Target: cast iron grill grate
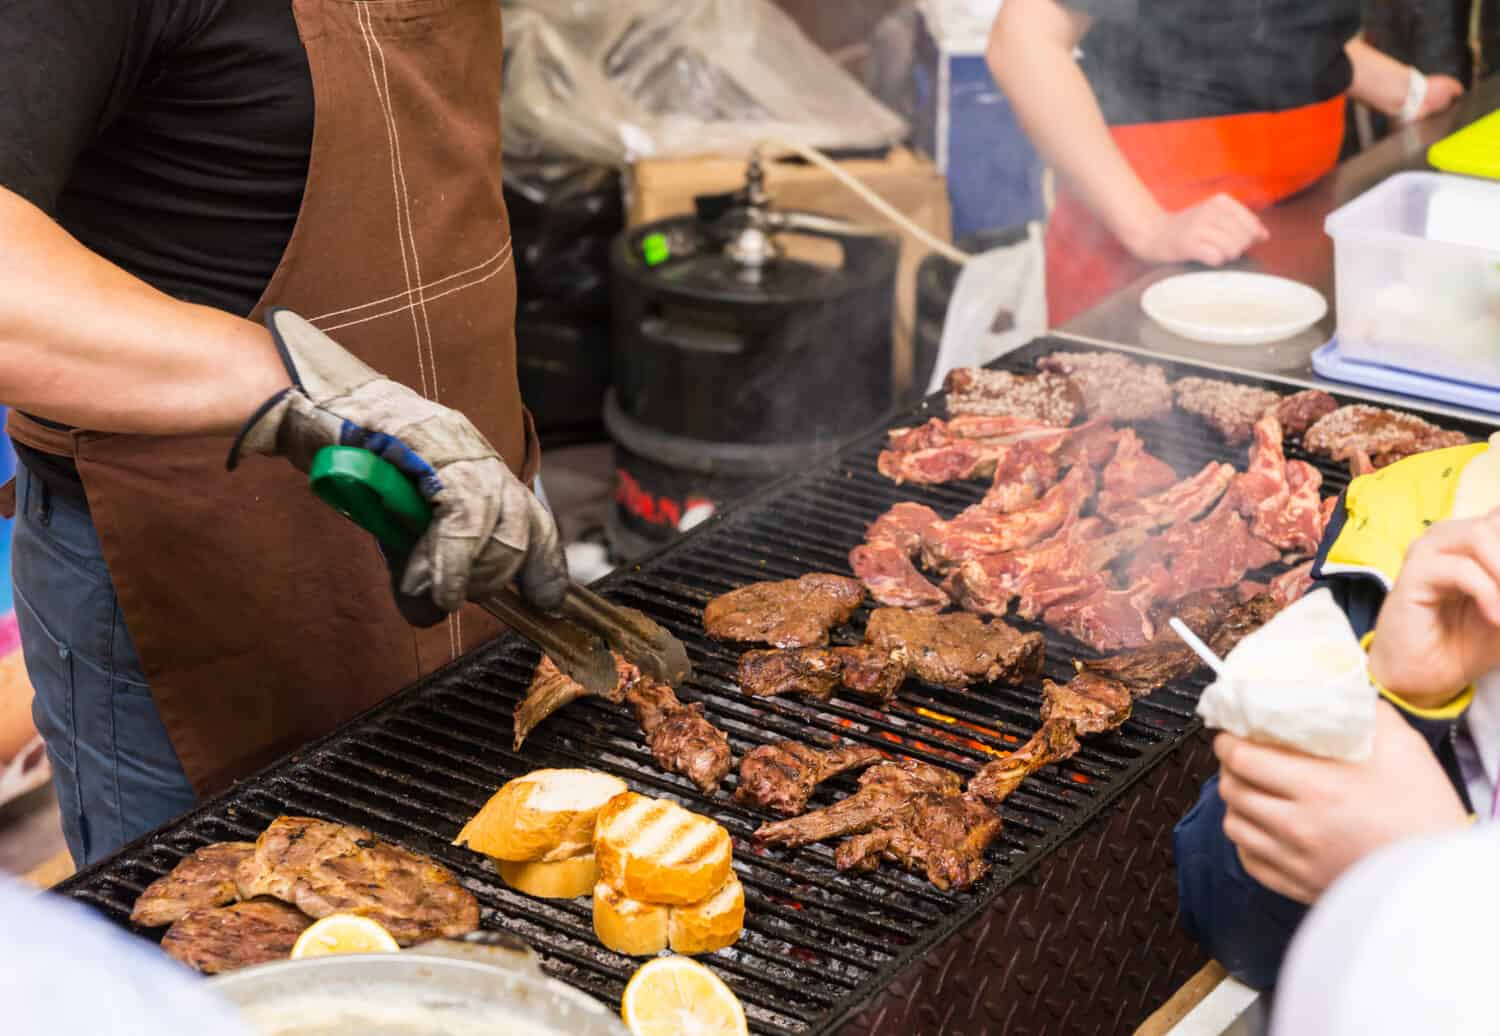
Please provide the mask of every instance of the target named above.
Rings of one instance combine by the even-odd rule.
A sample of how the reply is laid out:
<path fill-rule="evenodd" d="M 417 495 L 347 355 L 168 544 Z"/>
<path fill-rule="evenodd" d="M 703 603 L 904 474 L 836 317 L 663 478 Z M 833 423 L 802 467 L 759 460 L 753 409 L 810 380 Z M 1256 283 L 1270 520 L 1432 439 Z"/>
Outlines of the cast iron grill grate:
<path fill-rule="evenodd" d="M 92 904 L 123 925 L 139 891 L 187 854 L 209 842 L 252 838 L 280 813 L 303 814 L 356 824 L 444 863 L 481 899 L 485 926 L 510 929 L 538 949 L 548 973 L 615 1005 L 638 962 L 606 951 L 594 940 L 588 903 L 536 901 L 507 889 L 489 863 L 449 844 L 466 819 L 506 780 L 542 766 L 589 766 L 619 774 L 640 792 L 668 796 L 722 821 L 736 840 L 736 869 L 746 889 L 748 923 L 739 944 L 708 959 L 741 998 L 756 1033 L 833 1032 L 885 989 L 896 975 L 979 917 L 990 903 L 1198 727 L 1193 711 L 1203 680 L 1186 680 L 1139 702 L 1122 730 L 1089 741 L 1074 759 L 1030 778 L 1004 805 L 1005 829 L 992 853 L 993 873 L 966 893 L 940 893 L 922 879 L 888 867 L 868 876 L 836 872 L 831 846 L 758 853 L 748 839 L 763 817 L 732 802 L 733 775 L 710 802 L 686 781 L 658 770 L 625 710 L 590 700 L 569 707 L 542 724 L 519 753 L 510 750 L 512 709 L 522 697 L 537 655 L 527 644 L 507 637 L 438 672 L 356 722 L 70 880 L 59 890 Z M 737 758 L 754 745 L 785 737 L 825 745 L 841 738 L 970 773 L 1025 741 L 1039 724 L 1040 683 L 959 693 L 912 681 L 884 713 L 841 698 L 826 704 L 787 699 L 747 699 L 733 684 L 738 652 L 706 639 L 699 622 L 701 608 L 711 597 L 755 579 L 794 577 L 812 570 L 847 571 L 847 555 L 870 522 L 897 501 L 915 498 L 948 516 L 979 499 L 984 486 L 896 487 L 874 470 L 884 432 L 863 438 L 822 469 L 795 476 L 602 586 L 614 600 L 645 610 L 686 642 L 697 671 L 680 696 L 703 702 L 711 719 L 728 733 Z M 1196 421 L 1181 417 L 1137 426 L 1149 448 L 1186 476 L 1214 458 L 1245 466 L 1246 448 L 1227 448 Z M 1066 680 L 1085 648 L 1049 633 L 1046 677 Z M 1027 371 L 1044 352 L 1083 346 L 1044 339 L 1004 358 L 996 365 Z M 1348 475 L 1340 466 L 1288 449 L 1324 472 L 1325 493 L 1343 488 Z M 812 806 L 825 806 L 854 788 L 853 777 L 820 788 Z M 892 423 L 909 425 L 944 412 L 936 396 Z M 1490 428 L 1433 418 L 1479 438 Z M 1175 378 L 1201 369 L 1155 360 Z M 835 637 L 853 643 L 865 613 Z M 1263 385 L 1252 377 L 1221 374 L 1225 379 Z"/>

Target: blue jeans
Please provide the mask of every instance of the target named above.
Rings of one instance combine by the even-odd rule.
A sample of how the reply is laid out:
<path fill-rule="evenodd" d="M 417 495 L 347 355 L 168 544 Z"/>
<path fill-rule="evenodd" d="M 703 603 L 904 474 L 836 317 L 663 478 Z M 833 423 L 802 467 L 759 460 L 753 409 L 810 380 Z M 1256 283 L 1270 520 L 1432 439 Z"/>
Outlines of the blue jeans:
<path fill-rule="evenodd" d="M 98 860 L 191 808 L 197 800 L 162 724 L 125 624 L 87 505 L 70 494 L 55 492 L 21 464 L 17 472 L 17 511 L 13 534 L 12 563 L 17 615 L 28 674 L 35 689 L 33 717 L 45 741 L 55 778 L 65 840 L 78 866 Z"/>

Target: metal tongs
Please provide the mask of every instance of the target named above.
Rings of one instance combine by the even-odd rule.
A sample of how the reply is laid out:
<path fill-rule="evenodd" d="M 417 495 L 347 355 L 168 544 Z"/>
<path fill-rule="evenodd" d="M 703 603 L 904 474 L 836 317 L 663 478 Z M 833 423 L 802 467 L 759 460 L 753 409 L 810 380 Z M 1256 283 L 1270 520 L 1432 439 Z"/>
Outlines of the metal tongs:
<path fill-rule="evenodd" d="M 614 604 L 582 586 L 571 585 L 558 616 L 543 612 L 507 589 L 475 602 L 546 653 L 560 670 L 594 694 L 608 696 L 615 690 L 618 678 L 611 648 L 651 678 L 676 687 L 693 672 L 683 643 L 640 611 Z M 371 533 L 388 549 L 408 553 L 432 517 L 427 501 L 398 469 L 367 449 L 329 445 L 318 452 L 310 472 L 311 487 L 318 497 Z"/>

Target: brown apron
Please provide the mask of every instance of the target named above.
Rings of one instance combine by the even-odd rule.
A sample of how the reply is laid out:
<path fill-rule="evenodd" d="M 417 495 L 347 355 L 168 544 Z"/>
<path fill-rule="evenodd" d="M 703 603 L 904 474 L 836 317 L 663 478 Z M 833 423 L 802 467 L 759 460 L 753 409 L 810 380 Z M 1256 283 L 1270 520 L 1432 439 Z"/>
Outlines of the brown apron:
<path fill-rule="evenodd" d="M 313 499 L 303 476 L 281 459 L 252 458 L 233 474 L 224 471 L 229 440 L 56 432 L 13 412 L 9 429 L 18 442 L 75 458 L 126 622 L 157 705 L 183 767 L 199 794 L 215 791 L 356 715 L 498 632 L 489 616 L 470 607 L 430 630 L 415 631 L 398 616 L 374 540 Z M 309 174 L 294 234 L 251 319 L 276 304 L 305 315 L 371 366 L 471 418 L 516 472 L 529 479 L 537 467 L 536 443 L 519 397 L 514 344 L 515 287 L 508 219 L 502 197 L 499 132 L 502 43 L 499 4 L 492 0 L 293 0 L 298 29 L 309 58 L 316 110 Z"/>

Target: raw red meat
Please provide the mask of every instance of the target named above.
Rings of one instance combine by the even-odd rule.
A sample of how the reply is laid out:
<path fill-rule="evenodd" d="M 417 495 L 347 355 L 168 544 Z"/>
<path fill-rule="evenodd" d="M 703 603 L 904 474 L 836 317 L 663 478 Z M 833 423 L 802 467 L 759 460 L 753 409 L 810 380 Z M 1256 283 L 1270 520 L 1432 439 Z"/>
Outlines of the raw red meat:
<path fill-rule="evenodd" d="M 1119 557 L 1140 549 L 1150 536 L 1147 529 L 1138 526 L 1119 530 L 1083 541 L 1057 566 L 1037 569 L 1021 580 L 1016 589 L 1018 615 L 1027 619 L 1036 619 L 1052 606 L 1088 595 L 1098 590 L 1111 588 L 1107 567 Z"/>
<path fill-rule="evenodd" d="M 1175 484 L 1179 480 L 1171 466 L 1147 452 L 1143 442 L 1133 430 L 1127 428 L 1119 431 L 1114 456 L 1104 468 L 1101 475 L 1101 509 L 1111 509 L 1122 501 L 1153 495 Z"/>
<path fill-rule="evenodd" d="M 1333 518 L 1338 506 L 1340 498 L 1335 496 L 1331 496 L 1323 500 L 1320 510 L 1320 517 L 1322 530 L 1326 533 L 1326 531 Z"/>
<path fill-rule="evenodd" d="M 1003 514 L 979 506 L 971 507 L 950 522 L 937 523 L 929 528 L 923 539 L 923 561 L 929 568 L 948 569 L 965 561 L 1030 546 L 1040 542 L 1078 514 L 1093 494 L 1096 480 L 1092 468 L 1080 465 L 1075 467 L 1036 503 L 1019 511 Z"/>
<path fill-rule="evenodd" d="M 1283 607 L 1304 596 L 1313 586 L 1312 572 L 1313 562 L 1309 560 L 1272 579 L 1267 590 L 1276 600 Z"/>
<path fill-rule="evenodd" d="M 1199 473 L 1157 494 L 1140 499 L 1114 500 L 1111 507 L 1101 507 L 1101 513 L 1115 525 L 1121 527 L 1141 525 L 1149 527 L 1169 526 L 1190 520 L 1213 506 L 1231 485 L 1237 474 L 1233 465 L 1210 461 Z"/>
<path fill-rule="evenodd" d="M 992 485 L 979 506 L 1000 513 L 1008 513 L 1020 510 L 1037 502 L 1045 492 L 1057 482 L 1059 474 L 1057 463 L 1049 453 L 1030 442 L 1022 442 L 1013 445 L 997 463 Z"/>
<path fill-rule="evenodd" d="M 1156 631 L 1150 616 L 1154 593 L 1148 581 L 1121 590 L 1099 590 L 1086 597 L 1055 606 L 1047 610 L 1044 616 L 1046 624 L 1101 652 L 1140 647 L 1150 642 Z"/>
<path fill-rule="evenodd" d="M 1147 583 L 1159 600 L 1172 601 L 1198 591 L 1233 587 L 1249 572 L 1274 563 L 1280 559 L 1280 553 L 1275 547 L 1252 535 L 1249 525 L 1233 506 L 1233 501 L 1226 497 L 1210 515 L 1200 521 L 1175 526 L 1154 540 L 1132 560 L 1127 572 L 1128 581 Z"/>
<path fill-rule="evenodd" d="M 1086 518 L 1066 525 L 1051 537 L 1031 547 L 964 562 L 945 584 L 947 590 L 964 609 L 984 615 L 1000 616 L 1005 614 L 1024 580 L 1034 573 L 1065 567 L 1077 553 L 1080 545 L 1102 533 L 1106 527 L 1099 518 Z"/>
<path fill-rule="evenodd" d="M 911 559 L 919 549 L 926 531 L 942 519 L 930 507 L 910 502 L 897 503 L 867 529 L 865 544 L 855 548 L 850 555 L 851 568 L 875 600 L 884 605 L 924 611 L 939 611 L 949 603 L 948 595 L 927 580 L 914 566 Z"/>
<path fill-rule="evenodd" d="M 1237 477 L 1232 492 L 1241 513 L 1251 520 L 1251 531 L 1257 537 L 1289 554 L 1304 556 L 1316 551 L 1322 533 L 1321 472 L 1303 461 L 1286 462 L 1282 446 L 1282 428 L 1276 416 L 1269 414 L 1255 424 L 1254 443 L 1247 472 Z"/>

